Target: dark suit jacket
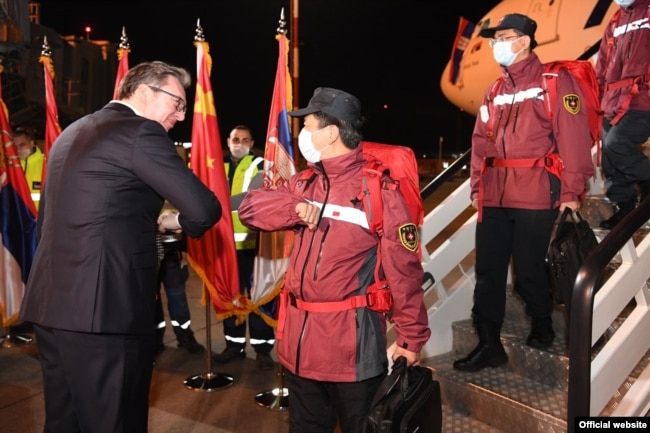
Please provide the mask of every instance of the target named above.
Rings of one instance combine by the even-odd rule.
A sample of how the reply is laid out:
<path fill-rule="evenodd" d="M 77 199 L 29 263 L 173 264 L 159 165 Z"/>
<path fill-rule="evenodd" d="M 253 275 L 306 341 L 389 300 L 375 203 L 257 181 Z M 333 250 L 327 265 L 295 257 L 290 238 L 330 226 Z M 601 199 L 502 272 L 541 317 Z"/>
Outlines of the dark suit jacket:
<path fill-rule="evenodd" d="M 216 197 L 186 166 L 163 127 L 159 123 L 137 115 L 126 105 L 112 102 L 96 112 L 77 121 L 64 130 L 51 148 L 38 222 L 39 242 L 27 285 L 21 311 L 22 320 L 58 329 L 93 333 L 148 334 L 153 332 L 157 274 L 157 258 L 155 238 L 156 222 L 165 198 L 181 213 L 179 221 L 188 236 L 199 237 L 221 218 L 221 207 Z"/>

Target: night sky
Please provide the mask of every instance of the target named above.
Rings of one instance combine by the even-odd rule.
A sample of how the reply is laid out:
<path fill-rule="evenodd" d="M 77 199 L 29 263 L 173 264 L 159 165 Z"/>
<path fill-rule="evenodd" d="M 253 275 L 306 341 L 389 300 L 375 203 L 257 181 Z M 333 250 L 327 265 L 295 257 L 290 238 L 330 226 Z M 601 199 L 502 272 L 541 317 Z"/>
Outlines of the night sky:
<path fill-rule="evenodd" d="M 445 138 L 445 153 L 464 151 L 469 147 L 468 139 L 474 121 L 473 117 L 462 113 L 444 98 L 439 87 L 440 76 L 449 58 L 460 15 L 477 23 L 499 0 L 484 1 L 480 9 L 465 2 L 434 3 L 429 0 L 301 0 L 300 5 L 299 30 L 300 55 L 299 82 L 300 107 L 306 105 L 314 89 L 320 86 L 340 88 L 358 96 L 367 120 L 363 135 L 369 140 L 411 146 L 419 154 L 430 153 L 437 149 L 439 135 Z M 235 124 L 246 124 L 253 128 L 258 149 L 263 150 L 278 52 L 275 36 L 282 6 L 289 21 L 289 0 L 182 0 L 177 2 L 137 0 L 125 1 L 75 1 L 41 0 L 41 24 L 62 34 L 84 36 L 86 26 L 91 26 L 90 38 L 118 42 L 124 25 L 131 46 L 130 65 L 149 60 L 163 60 L 186 68 L 196 77 L 196 49 L 192 44 L 199 18 L 213 57 L 212 80 L 220 132 L 223 140 Z M 191 115 L 186 120 L 170 131 L 172 138 L 179 141 L 190 141 Z M 194 83 L 187 92 L 188 100 L 193 101 Z"/>

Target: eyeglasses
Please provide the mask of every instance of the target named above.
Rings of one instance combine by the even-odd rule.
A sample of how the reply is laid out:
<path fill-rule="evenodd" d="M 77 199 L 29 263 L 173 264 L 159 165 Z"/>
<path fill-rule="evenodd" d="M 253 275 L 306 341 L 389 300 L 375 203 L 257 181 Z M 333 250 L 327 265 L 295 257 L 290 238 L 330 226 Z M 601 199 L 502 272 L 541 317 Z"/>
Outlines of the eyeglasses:
<path fill-rule="evenodd" d="M 495 44 L 499 42 L 505 42 L 514 39 L 518 39 L 522 37 L 521 35 L 513 35 L 511 36 L 502 36 L 497 38 L 493 38 L 489 40 L 489 46 L 493 48 Z"/>
<path fill-rule="evenodd" d="M 187 105 L 185 101 L 181 97 L 163 89 L 159 87 L 148 85 L 149 88 L 155 91 L 160 92 L 161 92 L 170 96 L 175 99 L 176 105 L 176 109 L 178 112 L 185 113 Z"/>

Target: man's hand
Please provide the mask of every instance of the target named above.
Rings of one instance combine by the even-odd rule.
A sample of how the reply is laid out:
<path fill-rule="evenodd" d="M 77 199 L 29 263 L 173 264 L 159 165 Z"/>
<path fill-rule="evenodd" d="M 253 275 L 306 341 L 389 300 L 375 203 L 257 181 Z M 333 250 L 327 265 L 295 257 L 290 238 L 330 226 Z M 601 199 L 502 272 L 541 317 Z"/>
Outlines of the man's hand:
<path fill-rule="evenodd" d="M 579 207 L 580 203 L 577 201 L 570 201 L 572 202 L 567 202 L 561 203 L 559 210 L 561 214 L 567 207 L 571 209 L 572 211 L 576 211 Z"/>
<path fill-rule="evenodd" d="M 178 220 L 178 212 L 169 210 L 166 210 L 160 214 L 158 218 L 158 228 L 161 233 L 165 232 L 170 231 L 177 233 L 182 233 L 182 228 Z"/>
<path fill-rule="evenodd" d="M 321 209 L 317 206 L 313 204 L 306 202 L 301 202 L 296 205 L 295 211 L 298 216 L 307 226 L 310 230 L 314 230 L 319 222 L 319 218 Z"/>
<path fill-rule="evenodd" d="M 407 361 L 407 365 L 410 366 L 415 365 L 419 365 L 420 361 L 420 354 L 418 353 L 409 351 L 401 347 L 397 346 L 395 350 L 392 355 L 393 362 L 401 356 L 405 357 Z"/>

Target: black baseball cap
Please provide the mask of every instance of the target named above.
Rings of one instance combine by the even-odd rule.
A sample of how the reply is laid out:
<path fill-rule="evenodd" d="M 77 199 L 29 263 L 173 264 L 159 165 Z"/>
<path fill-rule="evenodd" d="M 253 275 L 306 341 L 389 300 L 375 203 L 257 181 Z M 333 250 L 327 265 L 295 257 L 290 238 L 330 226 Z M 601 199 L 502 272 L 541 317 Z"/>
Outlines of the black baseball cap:
<path fill-rule="evenodd" d="M 360 102 L 358 98 L 344 91 L 332 88 L 320 87 L 314 90 L 313 95 L 308 104 L 307 107 L 300 109 L 288 112 L 289 116 L 298 117 L 314 113 L 320 111 L 336 118 L 342 120 L 355 124 L 359 122 L 361 115 L 360 111 L 361 107 Z"/>
<path fill-rule="evenodd" d="M 480 36 L 486 38 L 493 38 L 496 32 L 501 30 L 512 29 L 516 30 L 521 33 L 530 37 L 531 41 L 531 49 L 534 49 L 537 45 L 535 38 L 535 34 L 537 27 L 537 23 L 530 18 L 522 14 L 514 13 L 503 16 L 495 27 L 490 27 L 482 29 L 479 33 Z"/>

